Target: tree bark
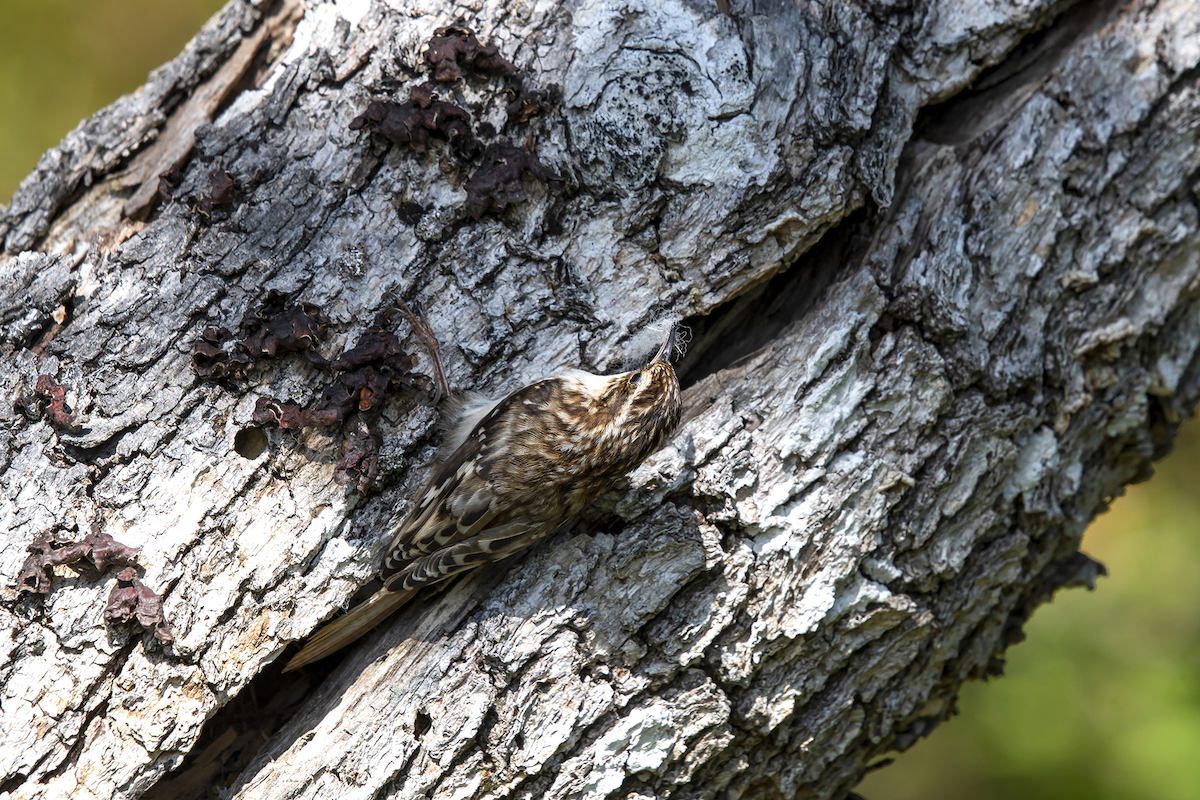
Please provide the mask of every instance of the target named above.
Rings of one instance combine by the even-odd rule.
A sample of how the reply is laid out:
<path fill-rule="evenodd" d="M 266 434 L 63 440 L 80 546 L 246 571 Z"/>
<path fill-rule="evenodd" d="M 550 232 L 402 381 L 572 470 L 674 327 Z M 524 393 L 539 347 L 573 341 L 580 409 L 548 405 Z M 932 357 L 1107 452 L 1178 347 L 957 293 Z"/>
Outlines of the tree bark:
<path fill-rule="evenodd" d="M 542 4 L 233 2 L 141 89 L 84 122 L 43 159 L 0 215 L 0 378 L 8 394 L 0 437 L 0 564 L 11 582 L 41 531 L 81 536 L 93 524 L 141 551 L 142 581 L 163 594 L 173 645 L 100 621 L 112 579 L 62 571 L 44 600 L 7 589 L 0 619 L 0 789 L 15 797 L 195 797 L 217 784 L 237 798 L 418 797 L 842 797 L 885 751 L 906 748 L 950 714 L 961 681 L 996 674 L 1029 613 L 1060 587 L 1091 582 L 1098 567 L 1077 550 L 1085 524 L 1130 480 L 1144 479 L 1199 396 L 1200 18 L 1186 2 L 883 3 L 731 1 L 728 15 L 700 0 Z M 386 528 L 407 510 L 438 443 L 434 408 L 416 392 L 398 392 L 384 404 L 382 477 L 365 493 L 335 483 L 340 430 L 270 431 L 262 454 L 238 454 L 258 396 L 305 400 L 324 384 L 298 356 L 260 361 L 243 380 L 198 377 L 191 360 L 202 327 L 235 325 L 273 289 L 320 306 L 334 323 L 320 351 L 330 358 L 353 344 L 397 294 L 423 304 L 455 386 L 498 394 L 567 366 L 606 371 L 635 356 L 636 336 L 660 316 L 687 318 L 696 336 L 680 373 L 687 387 L 684 425 L 629 481 L 544 544 L 416 603 L 332 667 L 279 678 L 280 654 L 337 610 L 372 576 Z M 520 69 L 528 86 L 563 90 L 546 111 L 518 123 L 500 78 L 471 77 L 441 93 L 470 111 L 474 130 L 531 148 L 561 180 L 524 179 L 527 200 L 475 218 L 465 212 L 468 176 L 480 167 L 436 140 L 423 155 L 348 126 L 375 99 L 405 101 L 430 70 L 421 53 L 434 30 L 460 19 Z M 78 432 L 18 412 L 41 374 L 62 383 Z M 234 203 L 202 207 L 220 171 L 239 187 Z M 154 205 L 160 175 L 181 166 L 172 200 Z M 421 343 L 401 324 L 407 348 L 427 365 Z"/>

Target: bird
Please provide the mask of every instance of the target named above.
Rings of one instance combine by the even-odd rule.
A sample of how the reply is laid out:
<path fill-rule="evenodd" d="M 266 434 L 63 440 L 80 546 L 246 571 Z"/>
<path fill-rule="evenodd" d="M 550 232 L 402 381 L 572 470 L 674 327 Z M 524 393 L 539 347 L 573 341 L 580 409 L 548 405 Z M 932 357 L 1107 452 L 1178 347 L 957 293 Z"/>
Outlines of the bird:
<path fill-rule="evenodd" d="M 498 561 L 546 538 L 660 447 L 679 423 L 682 407 L 680 385 L 671 361 L 678 338 L 678 325 L 672 324 L 654 356 L 639 369 L 602 376 L 575 369 L 523 386 L 497 400 L 478 397 L 457 402 L 441 452 L 447 454 L 434 469 L 414 508 L 392 529 L 379 572 L 384 587 L 366 601 L 317 631 L 285 666 L 285 673 L 323 658 L 357 640 L 405 605 L 418 591 L 489 562 Z"/>

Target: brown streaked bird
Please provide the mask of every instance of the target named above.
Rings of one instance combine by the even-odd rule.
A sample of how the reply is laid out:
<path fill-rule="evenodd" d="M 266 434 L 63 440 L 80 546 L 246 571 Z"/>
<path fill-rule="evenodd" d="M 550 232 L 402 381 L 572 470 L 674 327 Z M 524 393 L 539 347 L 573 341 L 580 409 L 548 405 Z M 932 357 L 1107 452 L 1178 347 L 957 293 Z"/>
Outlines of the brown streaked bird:
<path fill-rule="evenodd" d="M 437 583 L 489 561 L 500 560 L 548 536 L 658 448 L 679 422 L 682 404 L 678 380 L 670 361 L 676 342 L 676 328 L 673 324 L 658 352 L 643 368 L 604 377 L 576 369 L 523 387 L 498 400 L 473 400 L 462 404 L 443 450 L 451 454 L 435 469 L 415 509 L 393 530 L 380 572 L 385 587 L 361 605 L 317 631 L 283 671 L 287 672 L 322 658 L 358 639 L 408 602 L 420 588 Z"/>

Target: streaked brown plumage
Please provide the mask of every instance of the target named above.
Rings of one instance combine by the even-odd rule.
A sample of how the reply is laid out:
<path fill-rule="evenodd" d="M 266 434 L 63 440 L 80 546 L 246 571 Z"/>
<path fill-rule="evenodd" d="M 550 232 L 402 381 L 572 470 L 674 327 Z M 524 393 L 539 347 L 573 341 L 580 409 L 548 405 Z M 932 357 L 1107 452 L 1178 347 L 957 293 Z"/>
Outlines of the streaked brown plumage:
<path fill-rule="evenodd" d="M 286 667 L 285 672 L 322 658 L 357 639 L 405 604 L 419 590 L 487 562 L 502 559 L 546 537 L 659 447 L 678 423 L 682 406 L 678 381 L 670 361 L 676 338 L 674 325 L 657 354 L 642 369 L 601 377 L 576 370 L 522 387 L 498 401 L 478 401 L 465 404 L 447 443 L 448 456 L 435 470 L 416 507 L 394 530 L 381 567 L 384 589 L 346 615 L 320 629 Z"/>

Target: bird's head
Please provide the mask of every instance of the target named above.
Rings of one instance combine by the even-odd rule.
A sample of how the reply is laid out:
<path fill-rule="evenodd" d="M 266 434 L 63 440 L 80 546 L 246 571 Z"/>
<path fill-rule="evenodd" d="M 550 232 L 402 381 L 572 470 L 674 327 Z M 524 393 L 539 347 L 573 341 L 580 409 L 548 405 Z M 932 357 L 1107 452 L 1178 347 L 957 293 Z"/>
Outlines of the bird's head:
<path fill-rule="evenodd" d="M 677 337 L 677 326 L 672 324 L 663 343 L 647 364 L 640 368 L 621 374 L 625 396 L 623 414 L 626 423 L 652 428 L 663 428 L 664 435 L 678 423 L 681 407 L 680 387 L 671 360 L 675 352 Z"/>
<path fill-rule="evenodd" d="M 641 368 L 611 375 L 599 376 L 575 370 L 563 377 L 584 400 L 586 410 L 576 418 L 580 424 L 590 429 L 587 435 L 600 449 L 609 453 L 608 459 L 619 463 L 618 469 L 628 469 L 625 464 L 638 463 L 660 446 L 679 421 L 682 406 L 679 382 L 671 362 L 678 335 L 676 326 L 672 325 L 660 347 L 651 359 Z"/>

